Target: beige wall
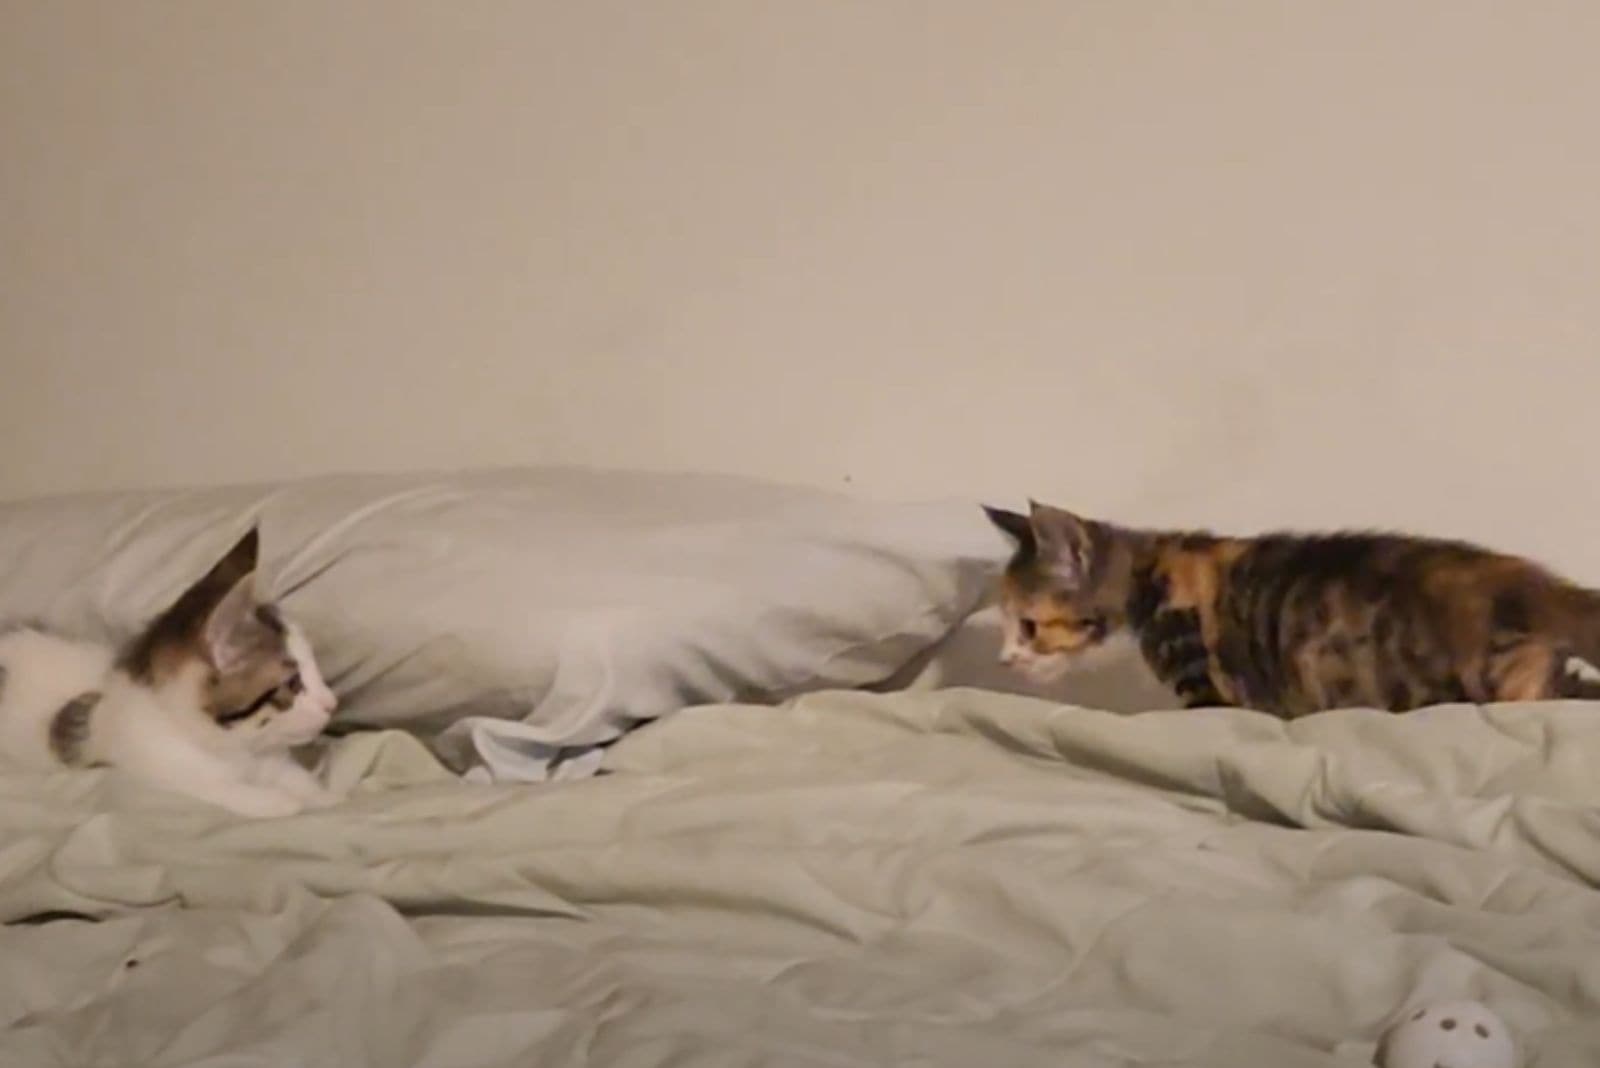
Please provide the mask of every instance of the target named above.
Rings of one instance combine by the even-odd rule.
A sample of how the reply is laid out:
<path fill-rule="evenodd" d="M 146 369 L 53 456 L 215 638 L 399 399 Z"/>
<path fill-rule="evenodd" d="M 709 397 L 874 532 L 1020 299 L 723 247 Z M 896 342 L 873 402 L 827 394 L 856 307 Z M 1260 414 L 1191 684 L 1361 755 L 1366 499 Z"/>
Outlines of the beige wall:
<path fill-rule="evenodd" d="M 1131 519 L 1228 525 L 1371 523 L 1458 532 L 1538 553 L 1600 581 L 1595 402 L 1600 360 L 1600 4 L 1120 2 L 412 2 L 0 3 L 0 494 L 371 468 L 552 461 L 733 470 L 898 496 L 957 493 L 1040 496 Z"/>

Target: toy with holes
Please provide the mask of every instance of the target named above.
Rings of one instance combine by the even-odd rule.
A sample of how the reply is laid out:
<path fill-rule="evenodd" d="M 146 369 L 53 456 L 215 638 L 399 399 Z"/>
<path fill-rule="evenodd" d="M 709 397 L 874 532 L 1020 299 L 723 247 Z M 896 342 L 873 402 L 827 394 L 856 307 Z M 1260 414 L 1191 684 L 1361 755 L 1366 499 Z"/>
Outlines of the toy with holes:
<path fill-rule="evenodd" d="M 1516 1049 L 1508 1027 L 1492 1010 L 1477 1001 L 1461 1001 L 1434 1005 L 1409 1012 L 1386 1032 L 1378 1047 L 1375 1063 L 1380 1068 L 1518 1068 Z"/>

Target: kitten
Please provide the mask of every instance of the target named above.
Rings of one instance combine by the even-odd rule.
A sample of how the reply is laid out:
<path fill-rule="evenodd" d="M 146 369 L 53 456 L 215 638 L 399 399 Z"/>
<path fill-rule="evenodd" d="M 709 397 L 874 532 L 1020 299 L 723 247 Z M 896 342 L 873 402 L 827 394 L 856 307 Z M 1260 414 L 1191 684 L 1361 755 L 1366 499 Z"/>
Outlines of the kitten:
<path fill-rule="evenodd" d="M 259 540 L 253 528 L 208 572 L 121 651 L 25 628 L 0 636 L 0 751 L 32 768 L 111 765 L 153 783 L 250 817 L 276 817 L 337 801 L 288 751 L 319 736 L 338 703 L 319 672 L 306 637 L 272 605 L 258 601 L 253 587 Z"/>
<path fill-rule="evenodd" d="M 1383 534 L 1270 535 L 1250 538 L 1127 529 L 1034 502 L 1030 516 L 986 507 L 988 517 L 1018 545 L 1001 582 L 1006 641 L 1000 659 L 1043 681 L 1056 676 L 1118 635 L 1133 637 L 1150 669 L 1190 707 L 1236 705 L 1290 717 L 1336 707 L 1362 706 L 1402 711 L 1433 704 L 1600 697 L 1600 593 L 1581 588 L 1531 562 L 1457 542 Z"/>

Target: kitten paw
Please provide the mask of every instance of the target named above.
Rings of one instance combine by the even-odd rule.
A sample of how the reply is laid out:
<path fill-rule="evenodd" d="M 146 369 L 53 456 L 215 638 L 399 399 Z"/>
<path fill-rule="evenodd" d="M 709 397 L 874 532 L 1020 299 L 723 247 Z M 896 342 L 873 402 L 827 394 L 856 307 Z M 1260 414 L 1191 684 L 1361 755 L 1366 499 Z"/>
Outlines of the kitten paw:
<path fill-rule="evenodd" d="M 338 794 L 320 787 L 313 791 L 307 791 L 301 799 L 306 807 L 312 809 L 326 809 L 337 805 L 345 799 Z"/>
<path fill-rule="evenodd" d="M 305 803 L 300 799 L 285 792 L 262 790 L 234 796 L 220 802 L 237 815 L 257 819 L 280 818 L 295 815 L 302 811 Z"/>
<path fill-rule="evenodd" d="M 314 776 L 296 769 L 281 774 L 271 786 L 298 798 L 306 808 L 328 808 L 343 800 L 343 796 L 327 788 Z"/>

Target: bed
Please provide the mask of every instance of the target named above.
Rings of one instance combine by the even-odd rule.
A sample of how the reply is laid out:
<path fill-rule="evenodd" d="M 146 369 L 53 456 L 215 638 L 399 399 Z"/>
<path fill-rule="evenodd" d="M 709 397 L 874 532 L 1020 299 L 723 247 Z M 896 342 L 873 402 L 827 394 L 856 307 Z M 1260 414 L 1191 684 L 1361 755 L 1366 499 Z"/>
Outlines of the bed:
<path fill-rule="evenodd" d="M 1600 717 L 1584 704 L 1433 708 L 1402 717 L 1351 709 L 1286 723 L 1242 710 L 1110 710 L 962 684 L 993 617 L 977 611 L 1002 549 L 952 505 L 857 513 L 855 504 L 720 483 L 705 495 L 750 538 L 750 519 L 784 545 L 844 549 L 818 566 L 886 568 L 865 615 L 817 618 L 814 581 L 787 584 L 793 604 L 721 598 L 722 615 L 742 604 L 773 629 L 803 624 L 777 657 L 695 639 L 712 672 L 677 645 L 641 692 L 678 695 L 583 722 L 536 716 L 551 688 L 508 686 L 502 634 L 451 630 L 487 644 L 467 682 L 406 704 L 439 645 L 414 628 L 452 617 L 448 597 L 378 636 L 357 635 L 351 599 L 374 567 L 399 607 L 399 587 L 452 565 L 452 586 L 476 572 L 438 517 L 467 506 L 517 527 L 518 493 L 549 506 L 553 484 L 585 498 L 636 498 L 656 477 L 629 476 L 598 491 L 587 476 L 528 473 L 75 499 L 0 508 L 0 610 L 110 634 L 180 585 L 183 571 L 244 522 L 261 521 L 278 560 L 270 582 L 315 623 L 351 693 L 350 730 L 325 744 L 324 773 L 352 797 L 340 807 L 281 820 L 244 822 L 106 771 L 0 776 L 0 1065 L 283 1066 L 1112 1066 L 1322 1068 L 1369 1063 L 1378 1034 L 1399 1015 L 1441 998 L 1482 998 L 1513 1026 L 1529 1066 L 1600 1065 Z M 661 532 L 652 515 L 606 507 L 609 527 Z M 431 566 L 396 567 L 422 550 L 395 535 L 398 501 Z"/>

